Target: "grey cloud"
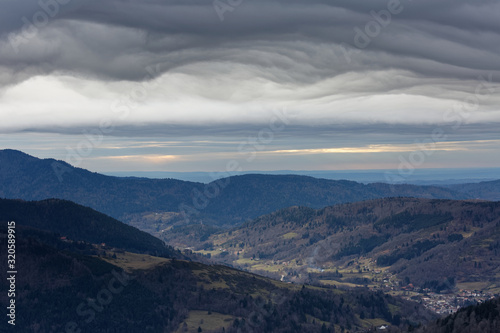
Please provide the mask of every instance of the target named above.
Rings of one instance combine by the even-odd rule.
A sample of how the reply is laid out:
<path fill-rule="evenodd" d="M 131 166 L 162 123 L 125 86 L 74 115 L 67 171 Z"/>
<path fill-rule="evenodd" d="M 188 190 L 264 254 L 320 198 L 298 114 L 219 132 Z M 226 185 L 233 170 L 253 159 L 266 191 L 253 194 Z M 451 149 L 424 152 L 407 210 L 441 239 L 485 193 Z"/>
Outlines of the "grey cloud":
<path fill-rule="evenodd" d="M 473 93 L 479 76 L 490 77 L 493 82 L 500 82 L 499 22 L 497 18 L 500 8 L 498 1 L 417 1 L 401 0 L 403 11 L 392 17 L 391 24 L 383 28 L 364 49 L 356 47 L 354 27 L 364 29 L 367 23 L 374 20 L 369 11 L 385 10 L 389 1 L 368 1 L 244 0 L 235 10 L 226 12 L 224 22 L 220 21 L 211 1 L 117 0 L 102 1 L 74 0 L 66 5 L 31 39 L 19 46 L 19 53 L 9 46 L 12 33 L 23 34 L 22 17 L 32 18 L 41 8 L 36 1 L 25 2 L 5 1 L 1 3 L 0 38 L 0 86 L 14 85 L 35 75 L 69 75 L 103 81 L 145 81 L 166 73 L 184 73 L 188 78 L 181 82 L 188 90 L 194 78 L 210 83 L 212 78 L 224 77 L 226 91 L 212 86 L 192 91 L 206 99 L 223 100 L 237 93 L 239 84 L 258 79 L 293 93 L 296 102 L 332 97 L 349 98 L 383 94 L 411 94 L 449 100 L 461 101 L 467 93 Z M 497 98 L 479 100 L 480 105 L 495 109 Z M 162 132 L 153 126 L 137 127 L 137 133 Z M 204 132 L 209 136 L 229 129 L 205 127 Z M 377 124 L 361 119 L 369 110 L 357 121 L 381 132 Z M 189 128 L 175 126 L 174 133 L 190 133 Z M 252 100 L 254 91 L 245 91 L 242 99 Z M 133 127 L 121 131 L 135 137 Z M 379 104 L 379 113 L 385 112 Z M 280 98 L 277 92 L 272 98 Z"/>
<path fill-rule="evenodd" d="M 420 75 L 434 77 L 472 78 L 479 72 L 498 72 L 499 52 L 498 37 L 500 30 L 498 19 L 500 4 L 494 1 L 479 1 L 472 4 L 466 1 L 401 1 L 404 10 L 392 19 L 392 24 L 383 29 L 360 54 L 352 54 L 351 62 L 347 63 L 339 44 L 344 43 L 354 46 L 355 27 L 363 28 L 372 19 L 369 11 L 386 9 L 388 1 L 357 2 L 353 1 L 245 1 L 231 12 L 226 12 L 224 22 L 220 22 L 211 1 L 96 1 L 74 0 L 66 7 L 61 5 L 61 10 L 39 34 L 42 44 L 32 40 L 21 53 L 6 51 L 8 36 L 21 21 L 22 16 L 28 17 L 39 8 L 32 2 L 23 7 L 15 2 L 2 2 L 2 14 L 11 11 L 9 19 L 0 26 L 4 33 L 0 64 L 21 72 L 26 66 L 35 66 L 39 72 L 66 71 L 113 80 L 143 80 L 145 66 L 162 63 L 162 73 L 183 65 L 206 61 L 220 61 L 254 65 L 276 77 L 271 79 L 306 84 L 350 71 L 396 68 L 413 71 Z M 290 78 L 281 76 L 280 71 L 289 71 Z M 427 60 L 431 66 L 420 66 L 421 60 Z M 311 66 L 307 69 L 299 67 L 307 61 Z M 291 44 L 298 41 L 303 42 L 300 46 Z M 260 58 L 254 51 L 263 51 Z"/>
<path fill-rule="evenodd" d="M 302 142 L 305 137 L 325 144 L 337 143 L 331 147 L 341 146 L 346 144 L 355 145 L 405 143 L 412 143 L 416 141 L 431 140 L 434 132 L 443 134 L 443 141 L 496 140 L 500 139 L 498 130 L 500 123 L 463 124 L 457 128 L 454 124 L 416 125 L 376 123 L 342 123 L 344 124 L 321 125 L 310 126 L 302 125 L 286 125 L 279 131 L 272 131 L 274 142 L 295 142 L 293 146 L 301 145 L 301 141 L 306 147 L 308 142 Z M 145 124 L 140 126 L 124 125 L 115 126 L 111 132 L 106 132 L 108 136 L 120 138 L 159 138 L 176 140 L 180 138 L 191 138 L 190 140 L 203 137 L 218 138 L 222 140 L 246 140 L 250 137 L 257 138 L 261 130 L 269 131 L 269 126 L 241 124 L 202 126 L 151 124 Z M 26 133 L 58 133 L 66 135 L 79 135 L 83 137 L 83 133 L 103 133 L 99 127 L 84 126 L 80 127 L 67 127 L 63 128 L 47 127 L 32 128 L 22 131 Z"/>

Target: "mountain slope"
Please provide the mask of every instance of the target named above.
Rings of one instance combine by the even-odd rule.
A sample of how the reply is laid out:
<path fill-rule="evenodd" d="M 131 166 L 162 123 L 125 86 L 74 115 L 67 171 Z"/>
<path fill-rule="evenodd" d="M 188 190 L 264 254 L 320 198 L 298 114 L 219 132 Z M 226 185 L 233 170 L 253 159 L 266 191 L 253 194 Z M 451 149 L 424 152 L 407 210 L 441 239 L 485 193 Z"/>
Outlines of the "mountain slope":
<path fill-rule="evenodd" d="M 73 167 L 63 162 L 50 159 L 41 160 L 18 151 L 3 149 L 0 153 L 0 197 L 29 200 L 40 200 L 50 198 L 56 198 L 68 200 L 87 206 L 126 222 L 144 220 L 144 216 L 153 213 L 168 214 L 151 232 L 165 229 L 174 225 L 202 222 L 209 225 L 232 226 L 273 211 L 295 205 L 302 205 L 318 208 L 339 203 L 350 202 L 392 196 L 407 196 L 431 198 L 464 199 L 469 197 L 450 189 L 426 186 L 374 184 L 365 185 L 354 182 L 328 180 L 302 176 L 245 175 L 221 179 L 208 184 L 195 183 L 169 179 L 122 178 L 106 176 Z M 135 225 L 146 230 L 148 225 Z"/>
<path fill-rule="evenodd" d="M 198 243 L 198 249 L 217 260 L 276 277 L 283 276 L 292 281 L 309 281 L 314 278 L 325 280 L 329 279 L 360 284 L 375 284 L 364 279 L 379 279 L 374 271 L 387 270 L 396 273 L 400 280 L 411 281 L 414 285 L 436 289 L 453 287 L 444 283 L 453 278 L 453 283 L 480 282 L 494 289 L 499 287 L 500 275 L 500 202 L 482 202 L 404 198 L 387 198 L 363 202 L 338 205 L 319 210 L 303 207 L 293 207 L 260 217 L 240 227 L 214 235 Z"/>
<path fill-rule="evenodd" d="M 105 243 L 110 246 L 119 248 L 134 252 L 171 256 L 176 255 L 176 251 L 166 245 L 160 240 L 146 233 L 89 208 L 75 204 L 69 201 L 54 199 L 27 202 L 19 200 L 0 199 L 0 222 L 15 221 L 16 225 L 26 226 L 57 233 L 72 240 L 98 244 Z"/>
<path fill-rule="evenodd" d="M 198 327 L 203 331 L 220 332 L 327 332 L 368 328 L 375 323 L 386 323 L 403 328 L 409 323 L 424 323 L 436 317 L 419 305 L 386 295 L 365 290 L 346 291 L 286 284 L 222 266 L 208 266 L 199 263 L 154 257 L 123 252 L 112 257 L 101 253 L 99 257 L 78 254 L 67 246 L 63 252 L 38 240 L 45 237 L 30 238 L 36 231 L 26 234 L 21 227 L 16 234 L 16 268 L 19 273 L 16 277 L 16 332 L 66 332 L 70 331 L 95 332 L 199 332 Z M 0 271 L 0 288 L 6 291 L 9 287 L 5 270 Z M 7 234 L 3 226 L 0 230 L 0 246 L 4 249 L 7 245 Z M 7 304 L 7 293 L 1 293 L 0 298 L 1 304 Z M 7 331 L 7 320 L 0 323 L 2 331 Z"/>

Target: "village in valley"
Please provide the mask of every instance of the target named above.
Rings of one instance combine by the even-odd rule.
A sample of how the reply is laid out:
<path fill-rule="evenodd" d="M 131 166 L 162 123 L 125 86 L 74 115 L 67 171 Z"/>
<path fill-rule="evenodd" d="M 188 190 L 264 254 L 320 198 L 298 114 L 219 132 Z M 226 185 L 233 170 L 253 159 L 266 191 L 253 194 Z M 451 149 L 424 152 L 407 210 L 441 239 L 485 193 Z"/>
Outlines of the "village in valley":
<path fill-rule="evenodd" d="M 384 277 L 382 289 L 383 291 L 393 295 L 398 295 L 405 299 L 415 301 L 423 305 L 427 308 L 436 313 L 445 315 L 454 313 L 463 307 L 483 302 L 499 295 L 480 290 L 452 289 L 443 291 L 439 293 L 431 291 L 429 288 L 421 288 L 413 286 L 411 283 L 405 286 L 401 286 L 401 283 L 396 280 L 393 275 L 390 273 Z"/>
<path fill-rule="evenodd" d="M 303 283 L 306 278 L 312 283 L 327 286 L 333 286 L 337 288 L 349 288 L 364 287 L 375 291 L 379 290 L 394 296 L 400 296 L 405 299 L 420 303 L 435 313 L 444 315 L 454 313 L 461 308 L 466 306 L 484 302 L 500 295 L 489 290 L 478 289 L 472 282 L 469 287 L 476 287 L 476 289 L 471 289 L 452 287 L 436 292 L 428 288 L 421 288 L 410 283 L 405 283 L 386 268 L 377 267 L 373 259 L 363 257 L 351 261 L 342 267 L 336 267 L 332 265 L 318 265 L 311 264 L 310 260 L 274 260 L 262 259 L 254 256 L 250 258 L 243 258 L 244 249 L 233 253 L 221 247 L 211 251 L 196 251 L 204 255 L 226 257 L 231 254 L 237 255 L 238 259 L 232 263 L 243 269 L 272 277 L 288 283 Z"/>

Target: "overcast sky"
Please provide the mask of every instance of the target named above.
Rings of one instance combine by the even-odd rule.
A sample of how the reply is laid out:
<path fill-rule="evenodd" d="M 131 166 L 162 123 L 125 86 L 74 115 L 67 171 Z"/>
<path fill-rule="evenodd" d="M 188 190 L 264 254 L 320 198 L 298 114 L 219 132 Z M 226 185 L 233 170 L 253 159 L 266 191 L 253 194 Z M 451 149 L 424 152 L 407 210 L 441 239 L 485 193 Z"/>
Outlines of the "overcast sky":
<path fill-rule="evenodd" d="M 463 1 L 459 0 L 322 1 L 318 0 L 94 0 L 0 0 L 0 147 L 18 149 L 39 157 L 53 157 L 93 171 L 222 171 L 236 166 L 244 170 L 274 170 L 401 169 L 447 167 L 500 167 L 500 2 L 496 0 Z"/>

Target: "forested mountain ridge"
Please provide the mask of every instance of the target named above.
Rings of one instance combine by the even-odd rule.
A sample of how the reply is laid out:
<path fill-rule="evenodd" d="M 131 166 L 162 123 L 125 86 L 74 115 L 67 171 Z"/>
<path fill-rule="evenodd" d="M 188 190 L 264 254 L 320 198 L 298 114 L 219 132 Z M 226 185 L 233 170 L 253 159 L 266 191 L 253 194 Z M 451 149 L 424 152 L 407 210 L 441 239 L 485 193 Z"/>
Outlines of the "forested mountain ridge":
<path fill-rule="evenodd" d="M 307 176 L 289 175 L 265 175 L 254 174 L 248 175 L 234 176 L 224 180 L 227 184 L 216 199 L 206 209 L 207 213 L 214 215 L 220 214 L 228 217 L 232 220 L 244 222 L 250 218 L 254 218 L 284 208 L 292 206 L 304 206 L 312 208 L 319 208 L 340 203 L 354 202 L 371 199 L 396 196 L 407 197 L 441 198 L 446 199 L 467 198 L 463 194 L 446 189 L 430 186 L 398 185 L 392 185 L 380 183 L 368 184 L 367 185 L 351 181 L 319 179 Z"/>
<path fill-rule="evenodd" d="M 65 200 L 53 199 L 38 201 L 28 201 L 4 199 L 0 199 L 0 221 L 4 226 L 8 222 L 13 221 L 19 226 L 24 226 L 52 232 L 71 240 L 98 244 L 105 243 L 109 246 L 127 250 L 133 252 L 146 253 L 170 257 L 180 255 L 172 247 L 165 245 L 163 241 L 145 232 L 116 220 L 106 215 L 89 208 Z"/>
<path fill-rule="evenodd" d="M 159 222 L 156 228 L 162 230 L 174 225 L 182 225 L 202 222 L 206 225 L 230 227 L 271 212 L 295 205 L 319 208 L 341 203 L 396 196 L 453 199 L 467 199 L 471 196 L 452 189 L 430 186 L 371 184 L 367 185 L 349 181 L 339 181 L 292 175 L 250 175 L 236 176 L 217 180 L 209 184 L 196 183 L 170 179 L 125 178 L 106 176 L 79 168 L 75 168 L 64 162 L 51 159 L 39 159 L 15 150 L 0 150 L 0 197 L 29 200 L 41 200 L 51 198 L 66 199 L 97 210 L 125 222 L 144 220 L 144 216 L 152 213 L 164 214 L 165 218 Z M 147 229 L 148 225 L 137 225 L 142 229 Z"/>
<path fill-rule="evenodd" d="M 372 284 L 377 270 L 387 270 L 398 276 L 400 280 L 425 288 L 451 288 L 457 283 L 478 282 L 495 289 L 500 277 L 500 202 L 484 202 L 406 198 L 386 198 L 362 202 L 337 205 L 318 210 L 305 207 L 291 207 L 260 217 L 237 228 L 219 233 L 200 240 L 184 238 L 188 242 L 197 244 L 196 248 L 218 260 L 275 277 L 283 276 L 290 281 L 309 281 L 313 278 L 351 282 L 360 277 L 358 284 Z M 452 286 L 445 281 L 452 281 Z"/>
<path fill-rule="evenodd" d="M 122 220 L 124 214 L 137 213 L 154 210 L 167 211 L 177 211 L 181 203 L 190 201 L 191 191 L 195 188 L 201 188 L 201 184 L 175 180 L 174 179 L 154 180 L 142 178 L 122 178 L 107 176 L 74 167 L 64 162 L 51 159 L 39 159 L 15 150 L 1 150 L 0 155 L 0 197 L 12 199 L 39 200 L 54 198 L 69 200 L 82 205 L 87 206 L 118 219 Z"/>

